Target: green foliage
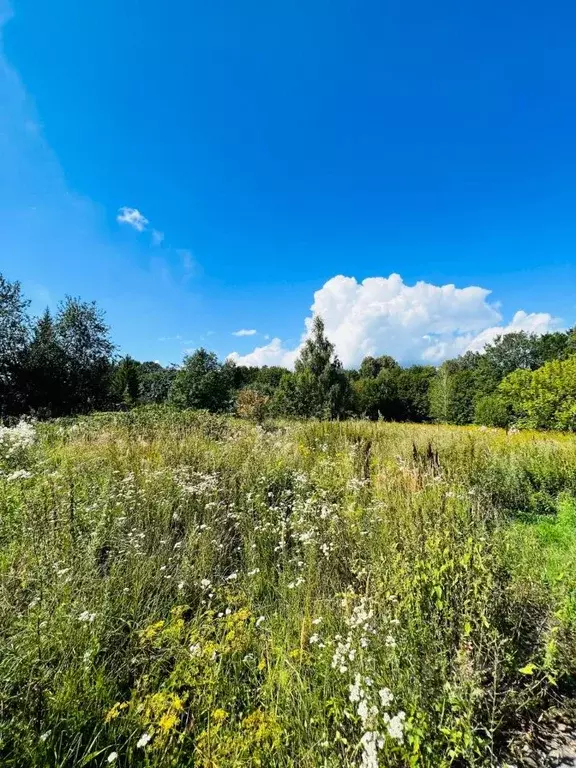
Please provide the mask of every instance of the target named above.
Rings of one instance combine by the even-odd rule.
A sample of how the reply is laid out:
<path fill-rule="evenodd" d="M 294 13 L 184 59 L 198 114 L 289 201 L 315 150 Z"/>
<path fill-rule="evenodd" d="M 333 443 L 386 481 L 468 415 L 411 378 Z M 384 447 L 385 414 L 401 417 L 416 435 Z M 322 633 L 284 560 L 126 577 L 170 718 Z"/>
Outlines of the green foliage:
<path fill-rule="evenodd" d="M 511 423 L 511 416 L 509 408 L 503 398 L 497 394 L 483 396 L 477 400 L 475 404 L 475 411 L 474 420 L 476 424 L 495 427 L 506 428 Z"/>
<path fill-rule="evenodd" d="M 499 430 L 378 423 L 284 422 L 269 430 L 232 418 L 195 411 L 148 407 L 4 430 L 0 435 L 0 605 L 2 620 L 0 651 L 0 761 L 4 767 L 107 765 L 112 754 L 122 766 L 251 766 L 357 768 L 374 732 L 379 764 L 391 768 L 502 764 L 502 742 L 519 722 L 528 730 L 559 685 L 569 680 L 576 661 L 575 441 L 571 435 L 506 434 Z M 532 514 L 510 515 L 523 508 Z"/>
<path fill-rule="evenodd" d="M 73 297 L 67 297 L 59 306 L 54 323 L 54 334 L 63 356 L 62 383 L 62 398 L 65 412 L 74 413 L 84 413 L 105 408 L 108 404 L 109 383 L 112 370 L 111 356 L 115 348 L 109 337 L 109 329 L 105 322 L 103 313 L 94 302 L 85 302 Z"/>
<path fill-rule="evenodd" d="M 66 361 L 64 352 L 58 341 L 54 322 L 48 308 L 35 324 L 31 341 L 22 357 L 22 364 L 18 372 L 18 389 L 29 410 L 37 416 L 58 416 L 67 411 L 64 404 L 65 394 L 63 390 L 63 373 Z"/>
<path fill-rule="evenodd" d="M 377 378 L 381 371 L 386 370 L 394 370 L 400 368 L 399 364 L 390 356 L 386 355 L 376 357 L 368 356 L 364 358 L 360 366 L 359 375 L 362 378 Z"/>
<path fill-rule="evenodd" d="M 474 372 L 465 359 L 445 362 L 440 367 L 430 387 L 430 413 L 433 419 L 440 422 L 447 422 L 461 425 L 471 423 L 473 419 L 475 390 L 474 385 Z"/>
<path fill-rule="evenodd" d="M 402 369 L 398 372 L 396 379 L 397 394 L 399 410 L 394 418 L 399 421 L 424 422 L 430 420 L 430 408 L 429 397 L 430 387 L 437 370 L 431 366 L 414 365 L 408 368 Z"/>
<path fill-rule="evenodd" d="M 19 284 L 10 284 L 0 274 L 0 388 L 1 416 L 29 413 L 41 416 L 86 412 L 107 407 L 109 400 L 109 388 L 113 348 L 102 312 L 93 304 L 69 297 L 59 306 L 55 319 L 47 312 L 32 324 L 26 313 L 28 304 L 21 296 Z"/>
<path fill-rule="evenodd" d="M 140 385 L 139 372 L 140 364 L 128 355 L 127 355 L 116 364 L 112 376 L 112 395 L 115 403 L 120 403 L 128 407 L 132 407 L 137 404 L 140 392 Z"/>
<path fill-rule="evenodd" d="M 138 370 L 139 392 L 139 402 L 143 404 L 160 404 L 166 402 L 176 373 L 176 369 L 172 367 L 164 368 L 157 362 L 144 362 L 139 365 Z"/>
<path fill-rule="evenodd" d="M 497 371 L 500 379 L 517 369 L 532 369 L 537 367 L 540 363 L 537 353 L 536 337 L 521 331 L 498 336 L 494 342 L 486 346 L 484 353 L 487 364 Z"/>
<path fill-rule="evenodd" d="M 201 348 L 185 358 L 182 367 L 176 372 L 171 388 L 169 398 L 170 402 L 179 407 L 186 408 L 206 409 L 215 412 L 222 412 L 228 410 L 231 405 L 234 364 L 230 363 L 221 364 L 215 354 Z"/>
<path fill-rule="evenodd" d="M 352 400 L 354 412 L 363 417 L 373 420 L 378 419 L 380 408 L 380 386 L 376 378 L 360 378 L 352 382 L 351 386 L 352 390 Z"/>
<path fill-rule="evenodd" d="M 310 337 L 305 341 L 298 359 L 296 360 L 294 377 L 290 379 L 283 377 L 280 383 L 282 390 L 280 397 L 286 404 L 287 413 L 307 418 L 340 418 L 346 413 L 349 399 L 349 384 L 340 362 L 334 354 L 334 345 L 325 337 L 323 320 L 317 315 L 314 319 Z"/>
<path fill-rule="evenodd" d="M 500 385 L 499 390 L 506 403 L 523 426 L 538 429 L 576 430 L 576 354 L 563 360 L 549 362 L 533 372 L 518 370 L 508 375 Z"/>
<path fill-rule="evenodd" d="M 17 387 L 15 387 L 18 368 L 29 338 L 30 323 L 27 314 L 29 302 L 22 297 L 20 282 L 11 283 L 0 274 L 0 418 L 19 412 L 21 397 Z"/>

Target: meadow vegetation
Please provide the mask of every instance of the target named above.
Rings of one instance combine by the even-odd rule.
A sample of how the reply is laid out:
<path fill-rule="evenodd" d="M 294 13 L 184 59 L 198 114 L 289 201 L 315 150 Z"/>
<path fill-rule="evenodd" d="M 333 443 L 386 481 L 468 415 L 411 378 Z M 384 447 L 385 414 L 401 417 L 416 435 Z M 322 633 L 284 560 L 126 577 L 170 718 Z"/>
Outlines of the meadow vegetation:
<path fill-rule="evenodd" d="M 227 416 L 165 408 L 140 409 L 0 428 L 0 763 L 4 766 L 193 766 L 197 768 L 268 766 L 307 768 L 502 765 L 510 734 L 569 692 L 576 658 L 576 439 L 569 435 L 478 428 L 367 422 L 277 422 L 261 426 Z"/>

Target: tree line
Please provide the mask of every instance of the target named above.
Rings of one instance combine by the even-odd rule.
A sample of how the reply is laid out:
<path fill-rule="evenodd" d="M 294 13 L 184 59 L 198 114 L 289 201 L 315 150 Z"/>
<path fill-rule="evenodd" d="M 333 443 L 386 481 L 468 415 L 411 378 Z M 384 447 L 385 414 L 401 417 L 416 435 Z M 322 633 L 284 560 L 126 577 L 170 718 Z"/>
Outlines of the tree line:
<path fill-rule="evenodd" d="M 403 367 L 389 355 L 365 357 L 357 371 L 344 369 L 327 337 L 321 317 L 315 317 L 312 328 L 292 371 L 276 366 L 250 367 L 219 360 L 214 353 L 201 348 L 186 356 L 180 366 L 163 366 L 156 362 L 140 362 L 127 355 L 119 359 L 103 314 L 95 303 L 67 296 L 52 315 L 47 309 L 41 317 L 32 317 L 19 283 L 9 281 L 0 274 L 0 420 L 5 421 L 24 415 L 45 418 L 163 403 L 182 408 L 204 409 L 218 413 L 232 412 L 259 421 L 272 417 L 337 419 L 356 418 L 419 422 L 433 421 L 460 424 L 474 423 L 503 427 L 514 425 L 543 429 L 576 430 L 576 331 L 554 332 L 538 336 L 516 331 L 497 338 L 481 352 L 469 352 L 439 366 L 415 365 Z"/>

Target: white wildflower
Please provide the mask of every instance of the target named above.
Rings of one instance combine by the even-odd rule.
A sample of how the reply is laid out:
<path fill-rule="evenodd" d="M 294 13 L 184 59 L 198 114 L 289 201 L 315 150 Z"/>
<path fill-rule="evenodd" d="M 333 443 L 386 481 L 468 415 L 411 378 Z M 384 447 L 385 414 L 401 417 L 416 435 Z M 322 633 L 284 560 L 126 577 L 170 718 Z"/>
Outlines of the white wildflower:
<path fill-rule="evenodd" d="M 378 750 L 382 748 L 384 743 L 382 736 L 376 731 L 366 731 L 361 738 L 361 742 L 363 749 L 361 766 L 364 768 L 378 768 L 378 758 L 377 754 Z"/>
<path fill-rule="evenodd" d="M 20 469 L 8 475 L 6 478 L 7 481 L 12 481 L 22 479 L 28 479 L 32 477 L 32 473 L 29 472 L 23 469 Z"/>
<path fill-rule="evenodd" d="M 389 706 L 392 701 L 393 701 L 394 697 L 391 691 L 387 688 L 383 688 L 378 691 L 382 706 L 385 707 Z"/>
<path fill-rule="evenodd" d="M 387 729 L 390 737 L 402 744 L 404 739 L 404 722 L 406 717 L 405 712 L 399 711 L 395 716 L 389 719 L 385 717 L 387 721 Z"/>
<path fill-rule="evenodd" d="M 11 428 L 0 425 L 0 443 L 3 446 L 5 454 L 9 457 L 14 455 L 18 449 L 25 449 L 31 446 L 34 442 L 36 436 L 34 426 L 28 422 L 20 421 L 17 425 Z"/>
<path fill-rule="evenodd" d="M 368 719 L 368 705 L 365 699 L 361 699 L 358 704 L 357 711 L 358 715 L 364 724 Z"/>
<path fill-rule="evenodd" d="M 114 751 L 110 753 L 107 758 L 107 762 L 111 764 L 112 763 L 118 758 L 118 753 Z"/>
<path fill-rule="evenodd" d="M 358 674 L 356 674 L 354 683 L 349 686 L 350 695 L 349 696 L 349 700 L 353 703 L 359 702 L 363 693 L 361 682 L 361 676 Z"/>
<path fill-rule="evenodd" d="M 144 732 L 140 737 L 138 741 L 136 746 L 139 748 L 143 748 L 150 742 L 151 738 L 152 738 L 150 734 L 146 732 Z"/>

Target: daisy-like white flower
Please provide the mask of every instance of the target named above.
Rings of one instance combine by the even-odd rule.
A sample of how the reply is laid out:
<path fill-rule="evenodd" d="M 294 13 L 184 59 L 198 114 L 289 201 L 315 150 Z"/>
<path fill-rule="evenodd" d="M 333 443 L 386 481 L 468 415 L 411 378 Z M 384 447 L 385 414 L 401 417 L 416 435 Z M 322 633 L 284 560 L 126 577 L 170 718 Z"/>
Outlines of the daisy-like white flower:
<path fill-rule="evenodd" d="M 145 732 L 140 736 L 136 746 L 139 748 L 144 748 L 150 741 L 152 737 L 149 733 Z"/>
<path fill-rule="evenodd" d="M 115 762 L 118 757 L 118 753 L 114 751 L 110 753 L 107 758 L 107 762 L 110 764 L 114 762 Z"/>
<path fill-rule="evenodd" d="M 387 707 L 393 700 L 393 695 L 391 691 L 387 688 L 381 688 L 378 693 L 383 707 Z"/>
<path fill-rule="evenodd" d="M 389 736 L 402 745 L 404 738 L 404 722 L 406 715 L 404 711 L 399 711 L 395 716 L 387 720 L 387 728 Z"/>

